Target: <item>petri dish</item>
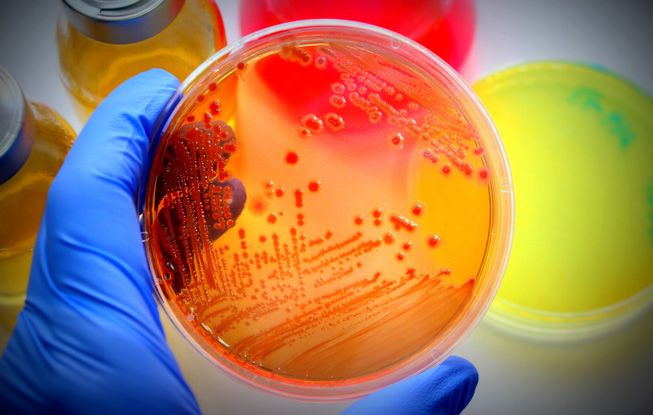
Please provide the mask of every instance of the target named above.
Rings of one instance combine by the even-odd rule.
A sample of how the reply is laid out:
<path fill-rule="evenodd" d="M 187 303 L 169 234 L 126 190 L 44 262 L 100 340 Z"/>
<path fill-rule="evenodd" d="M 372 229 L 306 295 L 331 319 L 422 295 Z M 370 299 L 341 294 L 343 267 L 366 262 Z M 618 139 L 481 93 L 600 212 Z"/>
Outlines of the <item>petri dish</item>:
<path fill-rule="evenodd" d="M 439 363 L 474 326 L 485 311 L 500 280 L 508 252 L 512 226 L 512 194 L 508 166 L 495 128 L 472 92 L 449 66 L 422 46 L 387 30 L 350 21 L 311 20 L 284 24 L 255 33 L 216 54 L 186 79 L 154 131 L 150 171 L 141 188 L 142 224 L 157 296 L 170 319 L 198 351 L 231 375 L 267 392 L 307 400 L 337 400 L 360 396 Z"/>
<path fill-rule="evenodd" d="M 535 338 L 570 340 L 605 333 L 620 325 L 651 303 L 653 296 L 653 117 L 653 103 L 651 97 L 631 83 L 600 67 L 564 62 L 534 62 L 504 69 L 478 82 L 474 88 L 490 113 L 500 133 L 512 166 L 516 209 L 515 234 L 510 262 L 500 289 L 487 316 L 487 320 L 512 332 Z"/>

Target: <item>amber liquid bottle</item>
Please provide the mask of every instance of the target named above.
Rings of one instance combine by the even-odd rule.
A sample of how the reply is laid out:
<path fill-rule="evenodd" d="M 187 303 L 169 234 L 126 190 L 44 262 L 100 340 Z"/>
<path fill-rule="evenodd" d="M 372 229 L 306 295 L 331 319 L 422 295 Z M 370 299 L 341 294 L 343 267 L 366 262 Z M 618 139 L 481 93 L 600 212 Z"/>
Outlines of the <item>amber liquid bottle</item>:
<path fill-rule="evenodd" d="M 75 133 L 66 121 L 57 113 L 45 105 L 27 101 L 16 82 L 7 72 L 0 68 L 0 271 L 0 351 L 4 348 L 23 303 L 27 287 L 34 244 L 41 220 L 49 187 L 75 138 Z"/>
<path fill-rule="evenodd" d="M 116 87 L 127 79 L 141 72 L 154 68 L 163 68 L 182 81 L 210 55 L 225 45 L 225 34 L 221 16 L 214 0 L 129 0 L 110 2 L 100 2 L 92 0 L 63 0 L 63 11 L 58 22 L 56 31 L 59 54 L 60 73 L 64 83 L 73 98 L 80 119 L 83 123 L 104 98 Z"/>

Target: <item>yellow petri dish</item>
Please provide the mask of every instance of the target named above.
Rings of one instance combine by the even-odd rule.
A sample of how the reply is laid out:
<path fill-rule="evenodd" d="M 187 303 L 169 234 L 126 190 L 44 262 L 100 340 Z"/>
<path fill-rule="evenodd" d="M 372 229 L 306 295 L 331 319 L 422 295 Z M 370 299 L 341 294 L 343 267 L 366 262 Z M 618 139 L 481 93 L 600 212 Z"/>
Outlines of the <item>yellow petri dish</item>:
<path fill-rule="evenodd" d="M 650 304 L 653 297 L 653 99 L 637 87 L 612 73 L 598 67 L 559 62 L 539 62 L 512 67 L 489 76 L 476 84 L 475 89 L 497 126 L 511 164 L 514 183 L 516 217 L 514 238 L 510 261 L 501 287 L 487 316 L 488 320 L 514 332 L 537 337 L 569 339 L 604 333 L 636 314 Z"/>

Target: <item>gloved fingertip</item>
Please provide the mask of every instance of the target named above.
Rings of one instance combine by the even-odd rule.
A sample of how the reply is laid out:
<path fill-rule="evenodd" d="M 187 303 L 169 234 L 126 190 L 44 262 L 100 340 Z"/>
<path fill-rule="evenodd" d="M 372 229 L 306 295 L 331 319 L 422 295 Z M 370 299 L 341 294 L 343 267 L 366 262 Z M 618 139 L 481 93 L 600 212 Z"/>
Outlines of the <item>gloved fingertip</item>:
<path fill-rule="evenodd" d="M 123 89 L 127 89 L 131 90 L 132 88 L 145 89 L 155 88 L 166 89 L 172 89 L 176 90 L 180 86 L 180 81 L 175 76 L 163 69 L 159 68 L 154 68 L 136 75 L 130 78 L 117 87 L 112 94 L 116 91 Z"/>
<path fill-rule="evenodd" d="M 85 135 L 85 130 L 93 130 L 123 114 L 130 114 L 138 117 L 140 121 L 148 132 L 150 127 L 161 111 L 168 100 L 179 88 L 180 82 L 176 77 L 163 69 L 154 68 L 131 77 L 115 88 L 99 106 L 92 115 L 80 136 Z"/>
<path fill-rule="evenodd" d="M 469 403 L 473 397 L 479 380 L 479 375 L 475 366 L 467 360 L 453 355 L 446 360 L 434 370 L 438 374 L 432 375 L 434 381 L 439 384 L 438 378 L 443 379 L 451 393 L 448 394 L 450 413 L 460 413 Z"/>
<path fill-rule="evenodd" d="M 425 414 L 458 414 L 466 407 L 473 397 L 478 381 L 478 373 L 475 367 L 465 359 L 458 357 L 450 357 L 439 365 L 413 377 L 400 381 L 362 399 L 345 410 L 342 414 L 353 415 L 369 414 L 382 415 L 389 414 L 398 415 L 409 414 L 414 415 Z"/>
<path fill-rule="evenodd" d="M 76 189 L 79 196 L 101 188 L 101 182 L 117 183 L 127 189 L 130 195 L 134 193 L 145 167 L 152 133 L 157 123 L 165 114 L 169 108 L 169 104 L 178 90 L 179 82 L 175 76 L 161 69 L 152 69 L 130 78 L 113 90 L 92 115 L 80 133 L 57 177 L 58 184 L 53 188 Z"/>
<path fill-rule="evenodd" d="M 479 377 L 476 367 L 472 363 L 465 359 L 461 357 L 457 356 L 450 356 L 435 369 L 440 368 L 440 370 L 446 370 L 454 372 L 472 381 L 477 385 Z"/>

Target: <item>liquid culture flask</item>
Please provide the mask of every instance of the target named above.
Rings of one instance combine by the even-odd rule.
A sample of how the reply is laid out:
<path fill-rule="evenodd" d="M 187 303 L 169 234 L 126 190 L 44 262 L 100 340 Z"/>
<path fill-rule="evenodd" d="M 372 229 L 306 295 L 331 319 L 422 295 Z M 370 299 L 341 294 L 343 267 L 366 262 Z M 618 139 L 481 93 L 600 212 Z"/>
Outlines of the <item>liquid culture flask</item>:
<path fill-rule="evenodd" d="M 13 327 L 15 319 L 22 306 L 29 276 L 33 246 L 41 220 L 49 187 L 75 138 L 75 134 L 66 121 L 50 108 L 42 104 L 26 101 L 17 83 L 4 69 L 0 67 L 0 333 L 0 349 L 4 347 Z"/>
<path fill-rule="evenodd" d="M 143 193 L 143 219 L 147 251 L 159 299 L 173 322 L 204 355 L 234 376 L 269 392 L 309 399 L 336 399 L 360 396 L 441 361 L 484 312 L 499 281 L 507 255 L 512 225 L 511 184 L 501 145 L 491 123 L 471 91 L 444 62 L 410 40 L 380 28 L 353 22 L 320 20 L 290 23 L 254 34 L 214 55 L 182 85 L 183 99 L 160 121 L 164 126 Z"/>
<path fill-rule="evenodd" d="M 111 91 L 125 80 L 141 72 L 154 68 L 163 68 L 182 80 L 196 67 L 213 53 L 225 45 L 225 35 L 221 16 L 214 0 L 63 0 L 63 10 L 56 28 L 60 71 L 63 82 L 72 96 L 81 119 L 85 121 L 93 110 Z"/>
<path fill-rule="evenodd" d="M 414 40 L 431 50 L 455 68 L 460 68 L 468 53 L 474 36 L 475 20 L 475 8 L 473 0 L 338 0 L 323 1 L 303 0 L 241 0 L 240 13 L 241 32 L 245 34 L 280 23 L 305 19 L 332 18 L 352 20 L 376 25 L 397 32 Z"/>

